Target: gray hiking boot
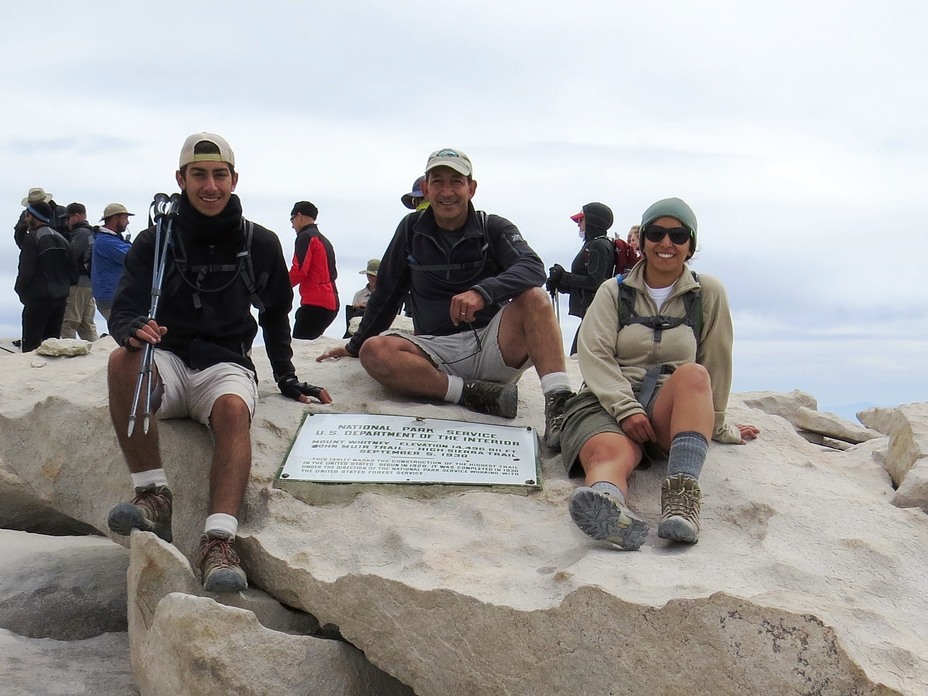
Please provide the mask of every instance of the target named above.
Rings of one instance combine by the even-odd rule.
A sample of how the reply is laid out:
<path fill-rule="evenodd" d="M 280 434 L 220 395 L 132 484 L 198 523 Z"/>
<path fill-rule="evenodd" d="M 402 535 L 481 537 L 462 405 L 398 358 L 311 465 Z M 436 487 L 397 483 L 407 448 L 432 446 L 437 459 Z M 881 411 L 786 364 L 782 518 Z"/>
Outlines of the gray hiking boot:
<path fill-rule="evenodd" d="M 547 395 L 545 401 L 545 430 L 544 441 L 546 446 L 553 451 L 560 451 L 561 432 L 563 417 L 567 400 L 574 394 L 569 391 L 556 391 Z"/>
<path fill-rule="evenodd" d="M 216 593 L 236 592 L 246 590 L 248 585 L 246 575 L 241 566 L 240 559 L 234 548 L 234 538 L 217 531 L 211 531 L 201 537 L 199 549 L 196 560 L 196 565 L 200 573 L 205 591 Z"/>
<path fill-rule="evenodd" d="M 119 503 L 110 510 L 107 522 L 109 529 L 119 535 L 128 536 L 133 529 L 153 532 L 166 542 L 172 542 L 172 530 L 171 525 L 173 496 L 167 486 L 152 485 L 135 489 L 136 494 L 130 503 Z"/>
<path fill-rule="evenodd" d="M 464 381 L 462 396 L 460 403 L 470 410 L 506 418 L 513 418 L 517 415 L 518 403 L 518 389 L 516 383 L 504 383 L 479 380 Z"/>
<path fill-rule="evenodd" d="M 658 530 L 658 537 L 688 543 L 697 543 L 700 527 L 699 520 L 701 492 L 696 479 L 684 474 L 677 474 L 665 479 L 661 487 L 661 499 L 662 515 Z"/>
<path fill-rule="evenodd" d="M 583 532 L 594 539 L 610 542 L 623 550 L 632 551 L 638 549 L 644 542 L 649 530 L 648 524 L 635 515 L 626 505 L 610 495 L 589 487 L 580 487 L 572 494 L 569 504 L 569 509 L 572 519 Z"/>

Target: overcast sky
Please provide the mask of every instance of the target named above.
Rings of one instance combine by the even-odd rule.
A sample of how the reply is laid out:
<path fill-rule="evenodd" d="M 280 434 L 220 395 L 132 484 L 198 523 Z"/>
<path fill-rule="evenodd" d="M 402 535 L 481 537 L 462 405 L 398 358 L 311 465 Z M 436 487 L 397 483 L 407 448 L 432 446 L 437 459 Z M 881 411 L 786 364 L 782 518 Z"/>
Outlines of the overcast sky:
<path fill-rule="evenodd" d="M 172 190 L 180 145 L 189 133 L 205 130 L 223 134 L 235 150 L 246 216 L 278 232 L 289 260 L 293 238 L 288 219 L 292 202 L 308 198 L 320 207 L 319 225 L 336 247 L 343 300 L 359 288 L 367 258 L 380 255 L 405 210 L 399 202 L 435 148 L 457 147 L 471 155 L 478 184 L 475 205 L 513 220 L 546 263 L 569 265 L 580 245 L 570 216 L 586 202 L 599 200 L 611 206 L 622 235 L 654 200 L 677 195 L 690 203 L 698 216 L 700 249 L 692 268 L 721 278 L 729 291 L 736 329 L 734 390 L 807 390 L 823 409 L 849 414 L 856 404 L 892 405 L 928 400 L 928 311 L 921 284 L 928 247 L 926 194 L 928 5 L 917 2 L 691 2 L 544 2 L 472 0 L 466 3 L 404 2 L 69 2 L 50 0 L 41 5 L 3 3 L 0 84 L 4 103 L 0 133 L 0 218 L 9 221 L 0 239 L 0 336 L 19 336 L 21 306 L 13 290 L 18 252 L 11 235 L 28 187 L 43 186 L 62 204 L 84 201 L 95 223 L 107 203 L 121 202 L 137 213 L 129 232 L 141 231 L 153 193 Z M 568 342 L 577 326 L 566 318 L 566 298 L 561 312 Z M 340 336 L 344 326 L 338 319 L 327 335 Z"/>

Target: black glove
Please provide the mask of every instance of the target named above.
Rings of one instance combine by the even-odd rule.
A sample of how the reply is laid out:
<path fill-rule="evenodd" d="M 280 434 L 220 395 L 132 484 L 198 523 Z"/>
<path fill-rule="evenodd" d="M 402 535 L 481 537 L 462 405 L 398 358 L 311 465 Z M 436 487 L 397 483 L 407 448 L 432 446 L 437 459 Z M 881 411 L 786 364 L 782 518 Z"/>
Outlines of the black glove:
<path fill-rule="evenodd" d="M 558 291 L 560 282 L 566 270 L 560 264 L 554 264 L 549 270 L 549 275 L 546 284 L 546 289 L 550 292 Z"/>
<path fill-rule="evenodd" d="M 295 400 L 299 400 L 302 395 L 313 397 L 319 399 L 325 388 L 314 386 L 304 382 L 300 383 L 295 375 L 291 374 L 283 377 L 277 382 L 278 387 L 283 395 Z"/>
<path fill-rule="evenodd" d="M 134 338 L 139 342 L 145 344 L 141 340 L 136 337 L 136 333 L 147 324 L 149 320 L 147 316 L 138 316 L 130 322 L 128 333 L 122 344 L 123 347 L 132 352 L 136 352 L 142 349 L 142 345 L 137 347 L 129 343 L 129 338 Z"/>

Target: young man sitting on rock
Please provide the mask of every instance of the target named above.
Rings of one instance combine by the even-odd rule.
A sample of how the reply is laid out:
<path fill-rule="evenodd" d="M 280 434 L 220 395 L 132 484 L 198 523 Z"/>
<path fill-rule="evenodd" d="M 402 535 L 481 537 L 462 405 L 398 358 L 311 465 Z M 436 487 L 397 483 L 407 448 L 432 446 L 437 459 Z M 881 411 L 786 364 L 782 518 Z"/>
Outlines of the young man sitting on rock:
<path fill-rule="evenodd" d="M 234 547 L 240 508 L 248 481 L 251 462 L 250 426 L 257 399 L 256 372 L 249 353 L 258 329 L 250 308 L 256 306 L 276 384 L 284 395 L 307 404 L 312 396 L 324 403 L 332 402 L 327 390 L 299 382 L 293 368 L 289 316 L 293 296 L 286 263 L 277 235 L 244 219 L 239 198 L 233 194 L 238 179 L 233 153 L 227 141 L 215 134 L 199 133 L 189 136 L 182 147 L 176 180 L 182 191 L 169 249 L 157 317 L 150 319 L 157 234 L 153 227 L 140 234 L 126 256 L 125 267 L 113 304 L 109 330 L 120 347 L 111 354 L 108 367 L 109 402 L 112 421 L 137 494 L 131 502 L 118 504 L 109 512 L 108 527 L 117 534 L 128 535 L 133 528 L 153 532 L 166 541 L 171 542 L 172 496 L 160 458 L 158 419 L 191 418 L 209 426 L 215 446 L 211 464 L 209 509 L 196 563 L 206 591 L 225 592 L 244 590 L 248 582 Z M 151 410 L 157 414 L 149 429 L 140 425 L 129 432 L 130 415 L 145 345 L 153 345 Z M 143 393 L 137 411 L 142 411 L 146 401 Z"/>
<path fill-rule="evenodd" d="M 422 191 L 430 207 L 408 214 L 399 225 L 379 267 L 377 285 L 368 302 L 359 330 L 344 347 L 329 349 L 316 360 L 346 356 L 359 357 L 365 370 L 385 388 L 400 394 L 459 403 L 475 411 L 510 418 L 516 417 L 518 402 L 517 380 L 528 367 L 535 365 L 546 399 L 546 444 L 553 449 L 559 448 L 561 414 L 571 392 L 557 319 L 542 286 L 546 278 L 543 263 L 525 241 L 516 226 L 504 218 L 476 211 L 471 202 L 477 186 L 469 157 L 459 150 L 441 149 L 429 155 Z M 387 330 L 407 296 L 416 332 L 413 336 Z"/>

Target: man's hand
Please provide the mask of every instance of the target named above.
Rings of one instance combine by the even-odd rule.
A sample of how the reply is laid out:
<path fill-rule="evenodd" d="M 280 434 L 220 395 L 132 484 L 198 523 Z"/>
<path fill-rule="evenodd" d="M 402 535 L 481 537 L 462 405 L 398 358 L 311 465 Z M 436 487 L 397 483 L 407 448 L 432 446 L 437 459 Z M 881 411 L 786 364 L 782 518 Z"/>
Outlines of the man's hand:
<path fill-rule="evenodd" d="M 624 433 L 631 439 L 639 444 L 643 444 L 647 442 L 653 442 L 657 439 L 650 420 L 643 414 L 638 413 L 627 417 L 621 420 L 619 424 Z"/>
<path fill-rule="evenodd" d="M 337 360 L 342 357 L 354 357 L 347 350 L 345 346 L 340 346 L 331 348 L 316 358 L 317 363 L 328 359 Z"/>
<path fill-rule="evenodd" d="M 477 312 L 483 309 L 486 304 L 482 295 L 475 290 L 470 290 L 452 297 L 450 307 L 450 316 L 453 324 L 456 326 L 463 322 L 470 323 L 474 321 Z"/>
<path fill-rule="evenodd" d="M 146 343 L 154 345 L 160 343 L 161 339 L 167 332 L 167 327 L 158 325 L 154 320 L 141 316 L 133 320 L 130 326 L 129 334 L 123 343 L 123 347 L 133 352 L 141 350 Z"/>
<path fill-rule="evenodd" d="M 328 392 L 325 388 L 314 386 L 304 382 L 299 382 L 297 376 L 292 374 L 281 378 L 278 382 L 278 386 L 282 394 L 288 397 L 303 403 L 311 403 L 311 397 L 315 398 L 321 403 L 325 404 L 332 403 L 332 399 Z"/>

